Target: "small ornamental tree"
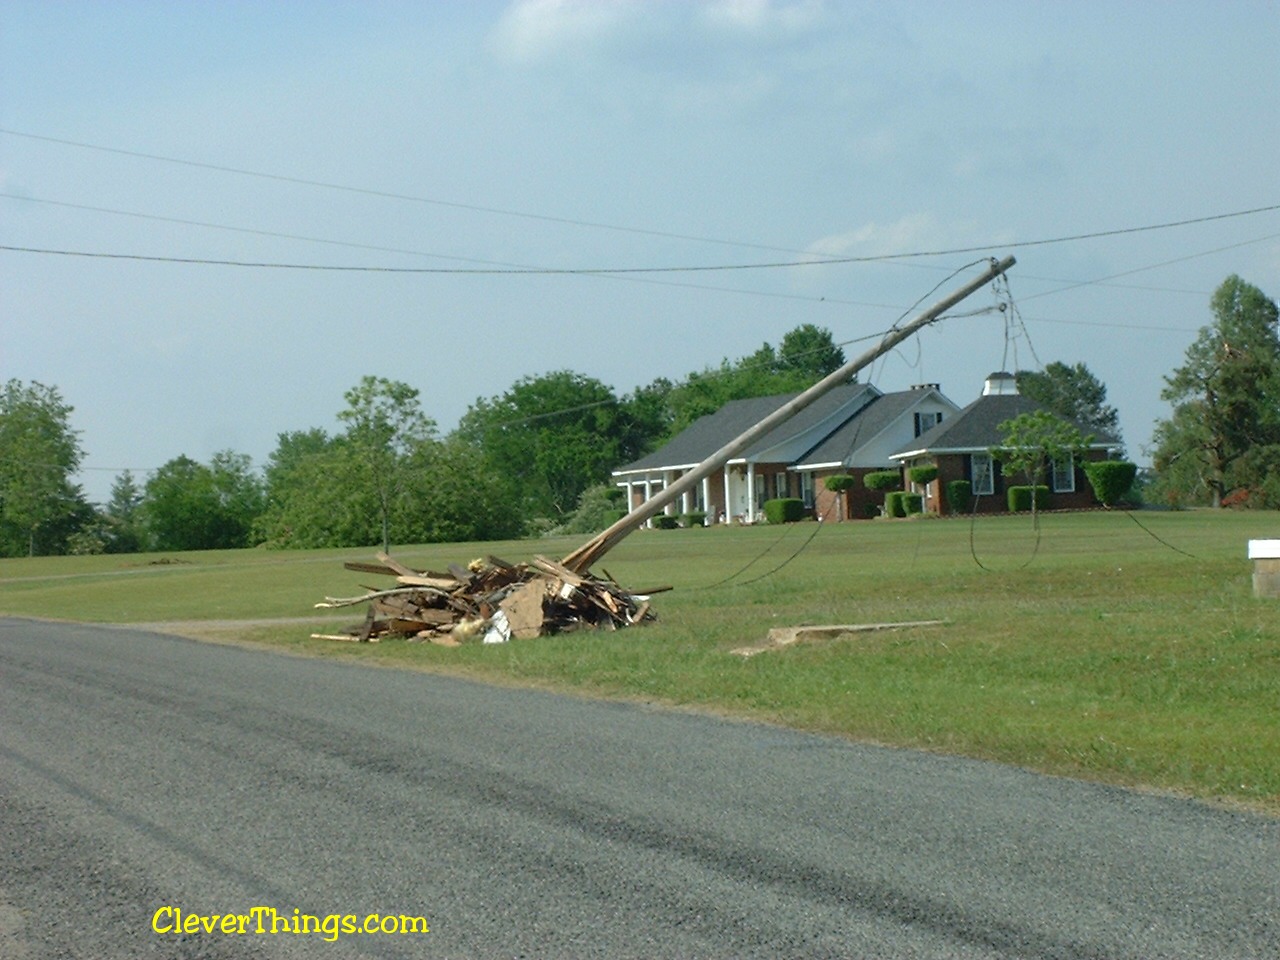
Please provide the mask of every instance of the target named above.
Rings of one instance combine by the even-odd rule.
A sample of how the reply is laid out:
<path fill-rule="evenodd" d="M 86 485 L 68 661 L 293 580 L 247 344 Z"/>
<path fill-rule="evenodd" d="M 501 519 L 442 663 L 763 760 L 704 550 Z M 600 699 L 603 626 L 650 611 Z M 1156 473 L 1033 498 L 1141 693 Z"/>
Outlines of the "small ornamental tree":
<path fill-rule="evenodd" d="M 864 484 L 867 489 L 878 492 L 885 492 L 901 488 L 901 475 L 896 471 L 875 471 L 865 475 L 863 479 Z"/>
<path fill-rule="evenodd" d="M 837 520 L 846 520 L 848 500 L 848 491 L 855 487 L 858 481 L 855 476 L 843 474 L 839 474 L 826 477 L 823 482 L 826 489 L 836 494 L 836 501 L 839 507 Z"/>
<path fill-rule="evenodd" d="M 824 485 L 827 490 L 839 493 L 844 492 L 857 485 L 857 481 L 855 477 L 850 475 L 839 474 L 829 476 L 824 479 Z"/>
<path fill-rule="evenodd" d="M 937 478 L 940 469 L 935 465 L 929 465 L 925 466 L 917 466 L 909 468 L 908 475 L 912 483 L 923 485 L 927 485 Z"/>
<path fill-rule="evenodd" d="M 1091 461 L 1083 465 L 1084 471 L 1097 499 L 1107 507 L 1112 506 L 1121 500 L 1131 488 L 1137 475 L 1137 467 L 1134 463 L 1122 461 Z"/>
<path fill-rule="evenodd" d="M 1024 474 L 1030 487 L 1041 489 L 1043 477 L 1052 462 L 1083 455 L 1093 436 L 1085 436 L 1076 427 L 1047 410 L 1041 409 L 1002 422 L 999 426 L 1003 439 L 1003 445 L 991 454 L 1001 460 L 1010 471 L 1019 470 Z M 1032 514 L 1042 507 L 1041 493 L 1025 495 Z M 1013 488 L 1009 489 L 1009 508 L 1011 512 L 1019 512 L 1014 503 Z M 1044 497 L 1049 492 L 1045 486 Z"/>

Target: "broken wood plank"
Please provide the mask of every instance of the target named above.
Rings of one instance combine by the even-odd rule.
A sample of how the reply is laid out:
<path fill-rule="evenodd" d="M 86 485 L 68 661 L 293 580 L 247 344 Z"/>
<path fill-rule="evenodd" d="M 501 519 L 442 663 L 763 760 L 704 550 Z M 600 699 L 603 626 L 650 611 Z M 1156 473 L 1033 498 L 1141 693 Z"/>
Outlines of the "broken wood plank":
<path fill-rule="evenodd" d="M 539 555 L 534 557 L 534 565 L 542 571 L 578 587 L 587 582 L 586 578 L 570 570 L 559 563 L 547 557 Z"/>
<path fill-rule="evenodd" d="M 784 648 L 798 642 L 834 639 L 849 634 L 946 625 L 944 620 L 918 621 L 788 627 L 770 629 L 765 642 L 755 645 L 733 649 L 730 653 L 747 657 L 763 652 Z"/>
<path fill-rule="evenodd" d="M 505 614 L 511 630 L 511 636 L 515 639 L 531 639 L 542 635 L 545 621 L 544 602 L 546 595 L 546 583 L 541 580 L 534 580 L 526 583 L 514 591 L 499 604 L 499 609 Z"/>
<path fill-rule="evenodd" d="M 410 568 L 400 563 L 384 552 L 379 552 L 376 556 L 379 561 L 392 569 L 397 574 L 403 576 L 418 576 L 421 572 Z"/>
<path fill-rule="evenodd" d="M 459 584 L 456 578 L 424 575 L 398 575 L 397 582 L 403 585 L 428 587 L 445 591 L 456 590 Z"/>

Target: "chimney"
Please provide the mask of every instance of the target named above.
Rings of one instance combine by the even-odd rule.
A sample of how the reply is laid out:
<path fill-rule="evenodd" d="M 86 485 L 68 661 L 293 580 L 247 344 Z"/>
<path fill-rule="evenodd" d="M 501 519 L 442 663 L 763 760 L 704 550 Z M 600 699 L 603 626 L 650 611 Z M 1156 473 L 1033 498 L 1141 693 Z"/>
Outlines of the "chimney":
<path fill-rule="evenodd" d="M 1014 375 L 1007 372 L 992 372 L 987 378 L 984 384 L 983 396 L 1002 395 L 1015 395 L 1019 393 Z"/>

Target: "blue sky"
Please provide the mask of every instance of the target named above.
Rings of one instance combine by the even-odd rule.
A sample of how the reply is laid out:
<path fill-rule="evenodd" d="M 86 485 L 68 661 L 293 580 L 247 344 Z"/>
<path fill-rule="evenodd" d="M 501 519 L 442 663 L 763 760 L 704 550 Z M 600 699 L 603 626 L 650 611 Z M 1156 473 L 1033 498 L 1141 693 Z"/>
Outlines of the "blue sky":
<path fill-rule="evenodd" d="M 866 373 L 885 391 L 932 381 L 963 406 L 993 369 L 1084 362 L 1107 386 L 1132 456 L 1142 462 L 1154 420 L 1167 414 L 1159 389 L 1205 322 L 1211 291 L 1232 272 L 1280 297 L 1280 210 L 1059 244 L 1036 241 L 1217 216 L 1280 204 L 1280 8 L 1273 2 L 994 3 L 722 2 L 313 3 L 5 2 L 0 14 L 0 244 L 53 250 L 330 266 L 607 268 L 745 266 L 786 260 L 802 266 L 628 276 L 424 274 L 241 268 L 0 251 L 0 377 L 55 384 L 71 404 L 87 457 L 81 478 L 91 498 L 103 501 L 119 468 L 143 473 L 182 453 L 202 461 L 228 447 L 263 462 L 281 431 L 335 426 L 344 391 L 368 373 L 412 383 L 443 431 L 478 397 L 499 394 L 522 376 L 572 368 L 622 391 L 746 354 L 802 323 L 817 323 L 845 343 L 880 332 L 956 270 L 983 256 L 1017 256 L 1009 281 L 1024 327 L 1011 335 L 999 313 L 944 320 Z M 823 266 L 820 256 L 866 257 L 983 247 L 983 251 Z M 994 303 L 984 290 L 965 309 Z"/>

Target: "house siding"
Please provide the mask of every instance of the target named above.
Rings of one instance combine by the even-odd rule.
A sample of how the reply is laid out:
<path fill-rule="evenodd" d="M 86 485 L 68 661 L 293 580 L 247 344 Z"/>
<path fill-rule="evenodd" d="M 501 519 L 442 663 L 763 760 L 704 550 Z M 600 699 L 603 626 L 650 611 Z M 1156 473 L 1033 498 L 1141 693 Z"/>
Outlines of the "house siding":
<path fill-rule="evenodd" d="M 945 498 L 946 483 L 959 479 L 972 482 L 970 453 L 955 453 L 920 458 L 918 464 L 937 463 L 939 475 L 932 485 L 937 488 L 934 499 L 926 504 L 926 508 L 945 515 L 950 509 Z M 1000 462 L 996 459 L 993 463 L 994 473 L 994 492 L 990 495 L 979 496 L 973 509 L 974 513 L 985 514 L 1007 513 L 1007 492 L 1009 487 L 1025 484 L 1025 478 L 1006 475 Z M 1049 492 L 1049 509 L 1058 510 L 1095 508 L 1098 504 L 1082 467 L 1078 463 L 1075 467 L 1075 492 Z M 1089 451 L 1083 459 L 1090 461 L 1107 459 L 1105 451 Z"/>
<path fill-rule="evenodd" d="M 884 493 L 866 489 L 863 479 L 868 473 L 885 471 L 886 467 L 869 467 L 865 468 L 837 469 L 817 472 L 815 478 L 815 515 L 826 521 L 870 519 L 879 516 L 884 502 Z M 849 475 L 857 478 L 854 486 L 841 494 L 828 490 L 824 481 L 828 476 Z"/>

